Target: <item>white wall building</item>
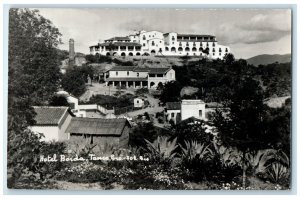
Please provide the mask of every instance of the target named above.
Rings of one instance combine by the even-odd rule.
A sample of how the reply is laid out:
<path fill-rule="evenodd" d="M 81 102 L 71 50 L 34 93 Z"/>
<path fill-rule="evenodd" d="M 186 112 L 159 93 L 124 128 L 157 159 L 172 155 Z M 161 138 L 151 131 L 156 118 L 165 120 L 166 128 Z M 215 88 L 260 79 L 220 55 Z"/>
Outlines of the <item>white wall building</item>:
<path fill-rule="evenodd" d="M 181 105 L 181 120 L 182 120 L 189 119 L 187 118 L 193 117 L 205 120 L 205 103 L 201 100 L 182 100 Z"/>
<path fill-rule="evenodd" d="M 143 99 L 139 97 L 135 98 L 134 99 L 134 107 L 136 108 L 140 108 L 144 106 L 144 99 Z"/>
<path fill-rule="evenodd" d="M 157 31 L 145 31 L 143 30 L 133 35 L 130 35 L 126 37 L 115 37 L 108 39 L 103 43 L 99 43 L 96 45 L 90 47 L 90 53 L 94 55 L 98 54 L 110 56 L 139 56 L 143 55 L 145 56 L 149 55 L 172 56 L 200 56 L 207 57 L 211 59 L 223 58 L 225 54 L 230 53 L 230 47 L 218 44 L 216 37 L 212 35 L 192 34 L 181 34 L 174 32 L 164 33 Z"/>
<path fill-rule="evenodd" d="M 167 121 L 173 120 L 175 124 L 179 121 L 182 121 L 192 117 L 197 119 L 206 120 L 205 113 L 205 103 L 201 100 L 183 100 L 180 102 L 168 102 L 166 103 L 165 116 Z"/>
<path fill-rule="evenodd" d="M 38 133 L 42 133 L 45 137 L 42 138 L 42 140 L 47 142 L 52 141 L 61 141 L 69 139 L 69 134 L 65 133 L 67 128 L 69 125 L 71 121 L 72 116 L 70 115 L 68 111 L 68 107 L 60 107 L 43 106 L 39 107 L 33 107 L 36 113 L 35 119 L 36 123 L 36 124 L 28 128 L 30 129 L 34 132 Z"/>
<path fill-rule="evenodd" d="M 116 66 L 109 70 L 107 74 L 106 80 L 106 86 L 111 86 L 115 87 L 117 86 L 125 88 L 147 88 L 152 89 L 157 88 L 157 87 L 161 82 L 161 84 L 165 84 L 167 82 L 176 80 L 175 79 L 175 71 L 171 68 L 162 67 L 160 68 L 143 68 L 131 66 Z"/>

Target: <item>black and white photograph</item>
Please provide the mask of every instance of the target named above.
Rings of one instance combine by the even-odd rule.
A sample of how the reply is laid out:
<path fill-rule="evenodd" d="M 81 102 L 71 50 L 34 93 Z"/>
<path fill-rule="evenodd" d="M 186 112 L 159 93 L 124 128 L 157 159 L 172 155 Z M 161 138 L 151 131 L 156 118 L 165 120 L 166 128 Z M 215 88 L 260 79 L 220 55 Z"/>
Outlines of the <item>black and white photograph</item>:
<path fill-rule="evenodd" d="M 254 191 L 290 191 L 292 186 L 293 161 L 292 144 L 292 67 L 293 9 L 287 8 L 213 8 L 135 7 L 80 7 L 30 7 L 10 6 L 8 13 L 8 57 L 7 140 L 6 181 L 8 190 L 100 190 L 175 190 Z"/>

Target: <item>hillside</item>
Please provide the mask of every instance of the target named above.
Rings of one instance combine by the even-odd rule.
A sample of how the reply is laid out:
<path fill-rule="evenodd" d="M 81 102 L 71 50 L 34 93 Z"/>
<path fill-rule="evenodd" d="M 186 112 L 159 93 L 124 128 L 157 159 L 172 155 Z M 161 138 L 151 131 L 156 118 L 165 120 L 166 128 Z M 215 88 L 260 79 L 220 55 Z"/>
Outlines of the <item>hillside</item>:
<path fill-rule="evenodd" d="M 247 59 L 247 61 L 249 64 L 253 64 L 254 66 L 263 65 L 271 64 L 276 62 L 281 63 L 285 63 L 290 62 L 291 58 L 291 54 L 287 54 L 281 55 L 277 54 L 271 55 L 265 54 L 261 54 L 263 55 L 258 55 Z"/>

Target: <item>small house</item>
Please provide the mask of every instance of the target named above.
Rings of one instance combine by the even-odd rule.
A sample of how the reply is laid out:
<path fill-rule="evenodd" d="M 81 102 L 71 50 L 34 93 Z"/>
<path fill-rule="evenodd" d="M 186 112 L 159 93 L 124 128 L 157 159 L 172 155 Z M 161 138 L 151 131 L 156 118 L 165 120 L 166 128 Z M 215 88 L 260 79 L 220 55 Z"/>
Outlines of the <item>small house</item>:
<path fill-rule="evenodd" d="M 84 141 L 81 139 L 88 139 L 91 144 L 98 144 L 102 149 L 107 144 L 115 146 L 121 148 L 127 148 L 129 140 L 129 134 L 131 126 L 127 119 L 122 118 L 114 119 L 92 118 L 77 118 L 73 117 L 71 121 L 69 126 L 66 131 L 67 134 L 70 134 L 70 140 L 82 142 Z"/>
<path fill-rule="evenodd" d="M 179 102 L 168 102 L 166 103 L 165 116 L 167 121 L 173 120 L 172 121 L 176 124 L 179 120 L 180 122 L 181 114 L 181 103 Z"/>
<path fill-rule="evenodd" d="M 34 132 L 39 133 L 41 133 L 45 136 L 41 139 L 44 141 L 61 141 L 69 139 L 69 135 L 65 132 L 70 123 L 72 117 L 68 110 L 69 107 L 62 107 L 40 106 L 36 106 L 34 107 L 33 107 L 36 114 L 35 118 L 36 124 L 30 127 L 29 128 Z"/>
<path fill-rule="evenodd" d="M 134 98 L 134 108 L 142 108 L 144 105 L 144 99 L 140 97 L 136 97 L 138 98 Z"/>

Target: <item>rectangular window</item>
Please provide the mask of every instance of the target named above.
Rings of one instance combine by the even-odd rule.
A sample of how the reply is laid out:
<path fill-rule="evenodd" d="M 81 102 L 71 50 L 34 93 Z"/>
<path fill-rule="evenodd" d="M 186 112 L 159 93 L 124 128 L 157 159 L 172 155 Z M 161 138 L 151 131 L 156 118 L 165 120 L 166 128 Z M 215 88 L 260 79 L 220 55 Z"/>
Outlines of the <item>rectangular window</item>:
<path fill-rule="evenodd" d="M 137 73 L 137 77 L 139 77 L 139 73 Z"/>
<path fill-rule="evenodd" d="M 175 115 L 175 113 L 171 113 L 171 117 L 174 117 Z"/>
<path fill-rule="evenodd" d="M 118 76 L 118 72 L 116 70 L 116 76 Z"/>
<path fill-rule="evenodd" d="M 129 76 L 129 71 L 127 71 L 127 76 Z"/>
<path fill-rule="evenodd" d="M 199 117 L 202 117 L 202 110 L 199 110 Z"/>
<path fill-rule="evenodd" d="M 157 74 L 157 77 L 163 77 L 163 74 Z"/>
<path fill-rule="evenodd" d="M 155 77 L 155 74 L 149 74 L 149 77 Z"/>

